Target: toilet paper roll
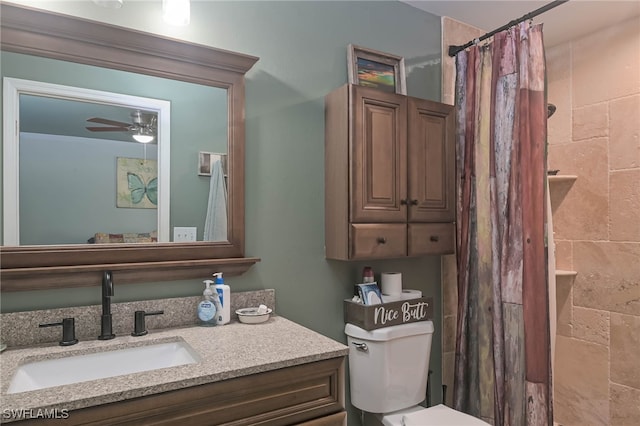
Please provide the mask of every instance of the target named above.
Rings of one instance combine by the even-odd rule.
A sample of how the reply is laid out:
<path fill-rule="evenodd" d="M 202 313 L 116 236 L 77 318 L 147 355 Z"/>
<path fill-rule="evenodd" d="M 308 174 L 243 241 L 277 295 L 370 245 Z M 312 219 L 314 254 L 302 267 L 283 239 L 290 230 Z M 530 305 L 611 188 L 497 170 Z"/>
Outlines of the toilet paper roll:
<path fill-rule="evenodd" d="M 381 290 L 383 294 L 392 295 L 400 295 L 402 292 L 402 274 L 398 272 L 382 272 L 381 277 Z"/>
<path fill-rule="evenodd" d="M 398 301 L 402 300 L 402 295 L 400 294 L 396 295 L 392 295 L 384 294 L 383 292 L 382 297 L 383 303 L 386 303 Z"/>
<path fill-rule="evenodd" d="M 402 289 L 401 299 L 404 300 L 410 299 L 421 298 L 422 296 L 422 292 L 418 290 L 408 289 L 404 289 L 403 291 Z"/>

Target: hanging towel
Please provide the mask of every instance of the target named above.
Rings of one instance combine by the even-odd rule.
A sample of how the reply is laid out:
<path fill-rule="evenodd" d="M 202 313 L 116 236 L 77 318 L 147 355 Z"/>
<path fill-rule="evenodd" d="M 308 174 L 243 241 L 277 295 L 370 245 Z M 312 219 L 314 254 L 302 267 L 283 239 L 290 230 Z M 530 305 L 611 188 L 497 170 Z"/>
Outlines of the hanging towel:
<path fill-rule="evenodd" d="M 227 190 L 223 170 L 222 162 L 219 158 L 213 164 L 211 172 L 209 197 L 204 229 L 204 241 L 227 241 Z"/>

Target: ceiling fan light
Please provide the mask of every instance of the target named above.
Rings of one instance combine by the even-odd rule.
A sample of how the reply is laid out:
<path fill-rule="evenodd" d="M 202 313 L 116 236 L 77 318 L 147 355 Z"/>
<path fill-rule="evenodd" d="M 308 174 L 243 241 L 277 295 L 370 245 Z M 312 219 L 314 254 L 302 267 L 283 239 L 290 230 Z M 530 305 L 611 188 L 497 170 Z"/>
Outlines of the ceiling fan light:
<path fill-rule="evenodd" d="M 137 134 L 133 134 L 132 136 L 137 142 L 141 143 L 145 143 L 145 144 L 150 142 L 154 140 L 154 136 L 146 134 L 138 133 Z"/>
<path fill-rule="evenodd" d="M 99 6 L 107 8 L 117 9 L 121 8 L 123 4 L 123 0 L 93 0 L 94 3 Z"/>
<path fill-rule="evenodd" d="M 187 26 L 190 22 L 190 0 L 163 0 L 163 19 L 167 24 L 178 26 Z"/>

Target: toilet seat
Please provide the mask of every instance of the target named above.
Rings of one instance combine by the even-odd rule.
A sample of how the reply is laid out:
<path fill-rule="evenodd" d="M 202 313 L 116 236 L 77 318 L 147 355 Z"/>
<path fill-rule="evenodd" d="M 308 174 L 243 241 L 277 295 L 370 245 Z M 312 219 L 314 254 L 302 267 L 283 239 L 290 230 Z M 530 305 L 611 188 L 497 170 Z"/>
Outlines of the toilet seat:
<path fill-rule="evenodd" d="M 388 426 L 488 426 L 489 424 L 479 419 L 469 415 L 452 409 L 442 404 L 426 409 L 420 406 L 412 407 L 382 416 L 381 421 L 383 425 Z"/>
<path fill-rule="evenodd" d="M 422 410 L 404 414 L 402 418 L 402 425 L 405 426 L 487 426 L 488 423 L 470 415 L 452 409 L 444 405 L 439 405 Z"/>

